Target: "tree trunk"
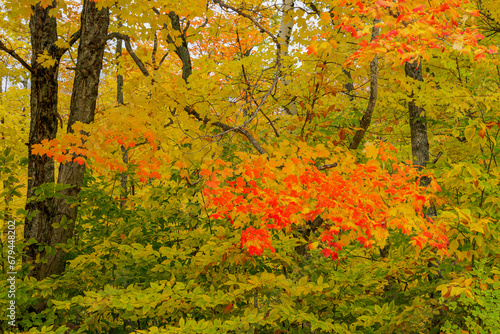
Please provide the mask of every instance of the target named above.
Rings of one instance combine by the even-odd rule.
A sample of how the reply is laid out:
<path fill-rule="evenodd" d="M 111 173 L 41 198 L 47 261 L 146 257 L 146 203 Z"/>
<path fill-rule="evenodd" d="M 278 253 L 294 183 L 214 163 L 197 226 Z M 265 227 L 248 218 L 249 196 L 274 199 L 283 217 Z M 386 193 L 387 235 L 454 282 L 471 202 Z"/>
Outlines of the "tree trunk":
<path fill-rule="evenodd" d="M 107 40 L 107 32 L 109 24 L 109 8 L 99 9 L 96 3 L 91 0 L 84 0 L 81 18 L 81 34 L 71 101 L 68 128 L 68 132 L 73 132 L 72 126 L 75 122 L 90 123 L 94 118 L 100 74 L 102 67 L 104 52 Z M 72 237 L 77 215 L 77 206 L 72 206 L 63 198 L 44 200 L 40 207 L 46 209 L 35 224 L 31 223 L 25 225 L 25 235 L 36 238 L 37 242 L 49 246 L 53 246 L 59 243 L 66 243 L 68 239 Z M 58 184 L 63 184 L 73 186 L 61 192 L 63 196 L 75 198 L 79 194 L 83 181 L 85 166 L 70 162 L 59 166 Z M 49 255 L 45 261 L 36 263 L 31 275 L 40 280 L 54 274 L 61 274 L 65 267 L 65 252 L 59 249 Z M 54 176 L 54 164 L 50 158 L 37 156 L 37 159 L 45 159 L 45 169 L 40 168 L 42 175 L 47 175 L 44 180 L 40 180 L 38 185 L 47 182 L 53 182 Z M 42 97 L 48 100 L 54 111 L 57 105 L 57 70 L 52 83 L 55 88 Z M 42 119 L 37 125 L 42 128 L 50 126 L 51 133 L 55 137 L 57 125 L 57 118 L 48 120 Z M 30 248 L 29 256 L 33 261 L 37 255 L 45 256 L 48 251 L 38 252 L 37 244 Z M 33 108 L 34 95 L 32 90 L 32 120 L 34 111 L 40 110 L 40 106 Z M 63 216 L 67 222 L 60 227 L 54 229 L 53 224 L 58 225 L 62 223 Z M 37 129 L 32 126 L 31 130 L 36 132 Z M 31 171 L 30 176 L 35 174 Z M 33 81 L 32 87 L 36 85 Z M 42 102 L 47 101 L 40 98 Z"/>
<path fill-rule="evenodd" d="M 124 105 L 124 97 L 123 93 L 124 77 L 120 73 L 120 65 L 118 62 L 117 69 L 117 76 L 116 74 L 117 81 L 117 105 Z M 122 193 L 121 198 L 120 207 L 124 207 L 125 201 L 123 199 L 128 197 L 128 191 L 127 187 L 128 181 L 128 172 L 122 172 L 120 179 L 120 184 L 122 188 Z M 123 40 L 117 39 L 116 51 L 115 55 L 119 62 L 121 61 L 122 54 Z M 129 161 L 128 156 L 128 150 L 121 144 L 122 157 L 122 161 L 127 165 Z"/>
<path fill-rule="evenodd" d="M 186 29 L 184 30 L 182 29 L 179 16 L 174 12 L 170 12 L 168 15 L 171 21 L 172 28 L 180 33 L 180 37 L 183 42 L 178 46 L 174 43 L 174 39 L 169 35 L 167 37 L 167 42 L 175 44 L 175 52 L 182 62 L 182 77 L 185 82 L 188 83 L 188 79 L 192 73 L 192 66 L 188 44 L 187 39 L 187 34 Z"/>
<path fill-rule="evenodd" d="M 294 23 L 293 13 L 294 5 L 294 0 L 283 0 L 283 15 L 279 33 L 277 37 L 279 42 L 281 46 L 281 53 L 282 61 L 288 54 L 288 50 L 293 29 Z M 294 98 L 289 97 L 288 95 L 287 99 L 291 98 L 283 107 L 287 115 L 297 115 L 298 113 L 296 104 Z M 282 74 L 282 79 L 285 90 L 291 83 L 291 74 Z M 289 65 L 288 68 L 292 68 Z"/>
<path fill-rule="evenodd" d="M 429 160 L 429 146 L 427 132 L 427 123 L 425 111 L 422 107 L 418 106 L 414 97 L 414 92 L 412 92 L 411 98 L 413 99 L 408 103 L 409 111 L 409 119 L 411 134 L 411 143 L 413 163 L 416 166 L 420 169 L 425 168 Z M 422 64 L 415 60 L 414 62 L 405 62 L 405 70 L 406 76 L 418 81 L 423 82 Z"/>
<path fill-rule="evenodd" d="M 360 128 L 355 134 L 349 148 L 353 150 L 357 149 L 367 130 L 371 123 L 372 116 L 375 109 L 377 99 L 378 89 L 378 55 L 375 55 L 373 59 L 370 64 L 370 93 L 366 110 L 364 114 L 360 123 Z M 381 29 L 375 25 L 381 21 L 378 19 L 374 19 L 372 33 L 371 37 L 371 41 L 374 41 L 378 36 Z M 351 90 L 355 89 L 354 88 L 352 83 L 349 85 L 352 86 Z M 350 96 L 351 101 L 353 96 Z"/>
<path fill-rule="evenodd" d="M 413 165 L 417 167 L 420 170 L 426 167 L 430 157 L 427 129 L 427 121 L 424 108 L 417 105 L 414 96 L 414 91 L 411 95 L 412 100 L 408 103 L 409 109 L 409 119 L 411 134 L 411 142 Z M 405 70 L 406 76 L 410 77 L 414 80 L 423 82 L 422 64 L 417 61 L 405 63 Z M 437 213 L 435 205 L 431 205 L 426 211 L 426 215 L 429 217 L 435 217 Z M 419 186 L 427 187 L 431 181 L 429 177 L 424 176 L 419 179 Z"/>
<path fill-rule="evenodd" d="M 58 120 L 57 106 L 58 98 L 58 64 L 49 68 L 43 67 L 37 60 L 37 56 L 45 52 L 55 59 L 57 48 L 55 44 L 57 37 L 57 25 L 56 18 L 49 15 L 49 11 L 57 5 L 55 1 L 44 9 L 41 5 L 32 6 L 33 12 L 29 23 L 31 35 L 32 54 L 31 59 L 31 95 L 30 99 L 31 117 L 28 147 L 28 180 L 26 209 L 30 218 L 25 219 L 24 236 L 26 240 L 33 238 L 40 244 L 48 244 L 50 239 L 50 226 L 48 222 L 55 212 L 54 198 L 48 198 L 41 201 L 30 201 L 35 195 L 34 190 L 41 185 L 54 182 L 54 161 L 46 156 L 34 155 L 31 148 L 33 144 L 39 144 L 46 139 L 50 140 L 55 138 L 57 134 Z M 40 253 L 37 244 L 33 244 L 26 248 L 25 261 L 34 261 Z M 37 278 L 47 277 L 40 270 L 40 265 L 36 264 L 30 274 Z"/>

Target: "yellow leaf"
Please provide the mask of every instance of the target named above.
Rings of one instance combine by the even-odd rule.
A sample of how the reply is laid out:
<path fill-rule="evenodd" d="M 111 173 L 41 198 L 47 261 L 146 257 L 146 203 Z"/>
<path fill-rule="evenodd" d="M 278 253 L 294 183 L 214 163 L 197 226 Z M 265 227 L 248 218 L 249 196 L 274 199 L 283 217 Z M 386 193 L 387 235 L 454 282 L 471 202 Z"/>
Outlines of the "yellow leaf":
<path fill-rule="evenodd" d="M 448 249 L 450 253 L 451 254 L 455 253 L 459 246 L 459 244 L 457 240 L 458 239 L 455 239 L 451 241 L 449 245 Z"/>
<path fill-rule="evenodd" d="M 475 128 L 471 126 L 469 126 L 465 129 L 464 133 L 466 140 L 469 141 L 471 140 L 475 132 Z"/>
<path fill-rule="evenodd" d="M 330 21 L 331 17 L 329 12 L 322 12 L 320 16 L 322 20 L 326 21 Z"/>
<path fill-rule="evenodd" d="M 453 45 L 453 49 L 458 50 L 462 50 L 463 48 L 463 42 L 458 40 L 456 40 Z"/>
<path fill-rule="evenodd" d="M 71 45 L 67 42 L 61 39 L 58 39 L 54 44 L 58 47 L 64 49 L 68 49 L 70 46 Z"/>
<path fill-rule="evenodd" d="M 37 60 L 43 67 L 48 68 L 53 67 L 56 63 L 57 61 L 50 56 L 47 51 L 44 51 L 44 53 L 38 55 Z"/>
<path fill-rule="evenodd" d="M 378 154 L 378 150 L 376 146 L 369 142 L 368 141 L 365 145 L 364 152 L 367 158 L 371 159 L 375 159 L 376 158 Z"/>
<path fill-rule="evenodd" d="M 309 249 L 316 249 L 318 246 L 319 242 L 316 242 L 309 244 Z"/>

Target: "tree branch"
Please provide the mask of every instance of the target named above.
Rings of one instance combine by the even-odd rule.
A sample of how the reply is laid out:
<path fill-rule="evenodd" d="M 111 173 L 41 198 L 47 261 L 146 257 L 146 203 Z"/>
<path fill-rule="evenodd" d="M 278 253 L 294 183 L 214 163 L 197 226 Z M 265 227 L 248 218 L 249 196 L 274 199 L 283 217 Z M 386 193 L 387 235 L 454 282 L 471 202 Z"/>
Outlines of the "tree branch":
<path fill-rule="evenodd" d="M 327 164 L 317 167 L 318 170 L 324 170 L 336 167 L 339 165 L 336 163 L 332 163 L 334 164 Z"/>
<path fill-rule="evenodd" d="M 72 47 L 74 43 L 80 39 L 81 35 L 81 31 L 80 29 L 77 31 L 71 36 L 69 42 L 68 40 L 69 47 L 67 48 L 59 48 L 57 54 L 57 58 L 59 59 Z"/>
<path fill-rule="evenodd" d="M 13 50 L 6 47 L 4 43 L 0 40 L 0 50 L 2 50 L 9 54 L 9 55 L 15 59 L 24 67 L 30 72 L 33 73 L 34 71 L 32 67 L 20 56 Z"/>
<path fill-rule="evenodd" d="M 147 77 L 149 76 L 149 73 L 144 64 L 137 56 L 132 48 L 130 41 L 130 37 L 124 34 L 116 32 L 114 32 L 107 35 L 108 40 L 114 38 L 125 41 L 125 46 L 127 50 L 136 64 L 144 75 Z"/>
<path fill-rule="evenodd" d="M 214 2 L 223 8 L 231 10 L 244 17 L 250 20 L 256 26 L 261 30 L 259 31 L 266 33 L 273 41 L 277 46 L 278 50 L 278 53 L 281 53 L 281 45 L 278 40 L 276 36 L 273 35 L 270 31 L 265 28 L 256 20 L 251 16 L 245 13 L 241 10 L 237 8 L 230 5 L 225 4 L 220 0 L 214 0 Z"/>
<path fill-rule="evenodd" d="M 245 136 L 260 154 L 267 154 L 267 153 L 252 135 L 248 131 L 247 129 L 240 127 L 232 127 L 226 124 L 219 121 L 211 121 L 206 115 L 203 119 L 197 111 L 187 106 L 184 109 L 189 115 L 194 116 L 197 120 L 202 122 L 205 124 L 209 123 L 222 129 L 224 132 L 218 135 L 221 135 L 227 132 L 237 132 Z"/>

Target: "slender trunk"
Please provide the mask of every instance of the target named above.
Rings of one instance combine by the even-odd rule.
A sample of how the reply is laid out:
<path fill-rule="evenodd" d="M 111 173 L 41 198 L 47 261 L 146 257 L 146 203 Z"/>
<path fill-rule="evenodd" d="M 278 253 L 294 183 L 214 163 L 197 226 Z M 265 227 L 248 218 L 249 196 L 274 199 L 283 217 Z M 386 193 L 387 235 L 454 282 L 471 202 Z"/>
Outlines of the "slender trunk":
<path fill-rule="evenodd" d="M 411 146 L 412 150 L 413 164 L 420 170 L 426 167 L 430 157 L 427 129 L 427 120 L 424 108 L 417 105 L 416 99 L 414 99 L 414 92 L 412 92 L 411 98 L 413 99 L 408 103 L 409 111 L 409 119 L 411 134 Z M 405 72 L 407 76 L 417 81 L 423 82 L 422 64 L 417 61 L 405 63 Z M 433 217 L 437 216 L 437 211 L 435 205 L 431 205 L 426 211 L 426 215 L 429 217 Z M 425 176 L 420 179 L 419 184 L 424 187 L 427 187 L 430 183 L 431 179 Z"/>
<path fill-rule="evenodd" d="M 123 105 L 124 103 L 123 89 L 124 81 L 123 75 L 120 74 L 120 71 L 118 67 L 117 72 L 117 102 L 119 105 Z M 123 42 L 121 39 L 117 39 L 116 54 L 116 58 L 120 60 L 121 60 L 122 52 L 122 48 Z"/>
<path fill-rule="evenodd" d="M 180 33 L 180 37 L 183 42 L 178 46 L 176 45 L 174 51 L 181 60 L 182 62 L 182 77 L 187 84 L 189 76 L 192 74 L 192 65 L 188 45 L 186 31 L 182 29 L 179 16 L 174 12 L 170 12 L 168 15 L 171 21 L 172 28 Z M 167 41 L 170 43 L 174 43 L 174 39 L 168 34 Z"/>
<path fill-rule="evenodd" d="M 414 165 L 421 169 L 425 167 L 429 161 L 429 146 L 427 132 L 427 121 L 425 111 L 422 106 L 418 106 L 416 99 L 414 97 L 415 93 L 413 91 L 411 95 L 412 100 L 408 103 L 409 113 L 409 119 L 411 134 L 411 143 L 413 162 Z M 406 76 L 412 78 L 413 80 L 423 82 L 423 76 L 421 63 L 416 61 L 405 63 L 405 70 Z"/>
<path fill-rule="evenodd" d="M 277 37 L 279 42 L 281 46 L 281 56 L 283 60 L 288 54 L 288 49 L 294 23 L 293 14 L 294 0 L 284 0 L 283 5 L 283 16 L 281 24 L 280 30 Z M 287 104 L 283 106 L 283 107 L 287 115 L 298 115 L 297 107 L 294 99 L 292 97 Z M 282 78 L 285 89 L 291 84 L 290 74 L 282 74 Z"/>
<path fill-rule="evenodd" d="M 124 103 L 123 89 L 124 81 L 124 77 L 120 73 L 119 65 L 118 64 L 117 73 L 117 101 L 118 105 L 123 105 Z M 123 172 L 120 177 L 120 184 L 122 188 L 122 194 L 121 198 L 120 207 L 124 207 L 125 202 L 122 198 L 127 198 L 128 194 L 127 188 L 128 178 L 127 172 Z M 120 60 L 122 55 L 122 50 L 123 42 L 121 39 L 117 39 L 116 52 L 116 58 Z M 128 151 L 122 144 L 121 148 L 122 154 L 122 159 L 124 163 L 128 164 L 129 159 L 128 158 Z"/>
<path fill-rule="evenodd" d="M 10 204 L 12 200 L 12 196 L 8 194 L 11 189 L 11 183 L 7 178 L 3 180 L 3 190 L 5 194 L 4 201 L 5 210 L 3 219 L 5 226 L 12 220 L 12 211 L 10 207 Z M 3 78 L 4 77 L 0 76 L 0 107 L 3 103 L 3 95 L 2 97 L 3 89 Z M 0 126 L 5 126 L 5 119 L 3 115 L 0 119 Z M 5 141 L 5 134 L 2 130 L 0 133 L 0 140 Z M 3 147 L 0 147 L 0 150 L 4 151 L 4 152 L 0 153 L 1 154 L 5 152 L 4 149 Z M 6 154 L 4 158 L 8 158 Z M 3 243 L 1 245 L 3 250 Z M 6 145 L 5 149 L 7 149 Z M 0 242 L 1 243 L 1 239 Z"/>
<path fill-rule="evenodd" d="M 366 110 L 361 120 L 360 125 L 361 129 L 356 132 L 351 143 L 349 148 L 354 150 L 357 149 L 367 130 L 371 123 L 372 116 L 375 109 L 377 99 L 378 89 L 378 57 L 376 54 L 370 64 L 370 93 Z M 378 19 L 374 19 L 372 32 L 371 41 L 375 40 L 378 36 L 381 29 L 375 26 L 381 21 Z"/>

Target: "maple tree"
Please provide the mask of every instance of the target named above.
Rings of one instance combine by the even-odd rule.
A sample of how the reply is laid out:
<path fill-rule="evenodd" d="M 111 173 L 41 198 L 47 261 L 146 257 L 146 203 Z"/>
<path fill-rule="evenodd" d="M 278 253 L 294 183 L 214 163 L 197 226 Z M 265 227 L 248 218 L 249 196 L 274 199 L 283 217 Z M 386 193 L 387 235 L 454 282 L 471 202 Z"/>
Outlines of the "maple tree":
<path fill-rule="evenodd" d="M 303 2 L 223 1 L 99 1 L 24 0 L 19 3 L 4 0 L 0 12 L 5 23 L 0 31 L 0 75 L 10 82 L 1 93 L 1 193 L 5 198 L 0 207 L 5 220 L 25 220 L 17 252 L 24 254 L 18 290 L 18 330 L 34 332 L 252 332 L 256 333 L 491 332 L 500 322 L 490 311 L 498 308 L 499 256 L 498 138 L 500 125 L 497 107 L 499 98 L 498 53 L 499 13 L 494 0 L 472 1 L 347 0 Z"/>

